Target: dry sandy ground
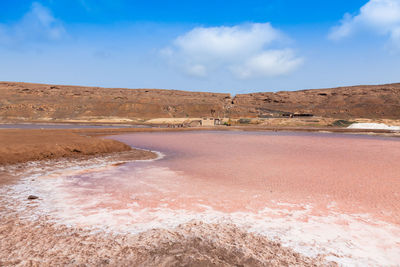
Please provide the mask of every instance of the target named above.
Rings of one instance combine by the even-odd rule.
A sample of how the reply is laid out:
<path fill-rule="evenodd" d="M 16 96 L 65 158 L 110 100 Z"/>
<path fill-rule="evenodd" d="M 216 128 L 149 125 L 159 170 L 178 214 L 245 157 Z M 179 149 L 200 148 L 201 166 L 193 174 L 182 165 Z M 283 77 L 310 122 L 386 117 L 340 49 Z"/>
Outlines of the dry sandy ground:
<path fill-rule="evenodd" d="M 64 157 L 70 157 L 75 158 L 84 156 L 126 151 L 131 151 L 130 146 L 114 140 L 97 138 L 79 135 L 68 130 L 0 130 L 0 165 L 20 163 L 30 161 L 49 159 L 54 159 Z M 155 156 L 147 151 L 137 150 L 133 159 L 147 159 Z"/>

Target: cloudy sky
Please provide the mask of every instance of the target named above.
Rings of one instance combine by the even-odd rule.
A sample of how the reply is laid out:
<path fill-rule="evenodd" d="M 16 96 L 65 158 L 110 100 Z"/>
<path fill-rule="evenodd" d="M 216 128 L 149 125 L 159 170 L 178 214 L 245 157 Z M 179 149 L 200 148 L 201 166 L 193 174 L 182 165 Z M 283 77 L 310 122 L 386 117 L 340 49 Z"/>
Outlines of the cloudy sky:
<path fill-rule="evenodd" d="M 40 0 L 36 1 L 20 0 L 1 0 L 0 5 L 0 80 L 133 88 L 157 88 L 238 93 L 331 87 L 345 85 L 390 83 L 400 81 L 400 0 L 302 0 L 260 0 L 232 1 L 212 0 L 193 1 L 187 0 L 163 1 L 93 0 Z"/>

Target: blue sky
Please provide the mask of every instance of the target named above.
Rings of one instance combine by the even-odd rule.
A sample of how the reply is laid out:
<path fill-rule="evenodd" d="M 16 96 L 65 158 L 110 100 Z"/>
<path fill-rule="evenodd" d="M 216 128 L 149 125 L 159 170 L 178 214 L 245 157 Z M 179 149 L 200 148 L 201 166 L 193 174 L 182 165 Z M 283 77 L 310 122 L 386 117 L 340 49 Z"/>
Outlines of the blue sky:
<path fill-rule="evenodd" d="M 188 1 L 61 0 L 15 1 L 2 0 L 0 4 L 0 80 L 134 88 L 157 88 L 238 93 L 330 87 L 346 85 L 400 82 L 400 0 L 304 1 L 267 0 L 261 1 Z"/>

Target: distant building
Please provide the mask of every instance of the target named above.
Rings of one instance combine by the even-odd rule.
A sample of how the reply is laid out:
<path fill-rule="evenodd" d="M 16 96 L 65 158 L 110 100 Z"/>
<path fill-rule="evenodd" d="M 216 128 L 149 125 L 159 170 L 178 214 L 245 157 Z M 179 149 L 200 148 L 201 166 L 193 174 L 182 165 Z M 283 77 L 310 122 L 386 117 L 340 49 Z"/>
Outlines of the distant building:
<path fill-rule="evenodd" d="M 220 125 L 222 124 L 222 119 L 218 118 L 202 118 L 201 123 L 201 125 L 207 127 L 211 126 Z"/>
<path fill-rule="evenodd" d="M 214 126 L 215 124 L 214 118 L 202 118 L 201 123 L 202 126 Z"/>

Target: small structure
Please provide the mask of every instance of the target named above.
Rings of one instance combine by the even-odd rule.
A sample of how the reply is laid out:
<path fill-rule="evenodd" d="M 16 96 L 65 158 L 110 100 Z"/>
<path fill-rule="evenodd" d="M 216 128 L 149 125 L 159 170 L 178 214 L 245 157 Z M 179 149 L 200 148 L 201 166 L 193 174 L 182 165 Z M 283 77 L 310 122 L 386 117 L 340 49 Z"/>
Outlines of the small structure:
<path fill-rule="evenodd" d="M 220 125 L 225 125 L 223 124 L 229 122 L 229 118 L 212 118 L 214 117 L 207 118 L 205 117 L 201 119 L 200 123 L 201 126 L 208 127 Z"/>
<path fill-rule="evenodd" d="M 214 126 L 215 124 L 215 119 L 213 118 L 202 118 L 201 123 L 202 126 Z"/>

